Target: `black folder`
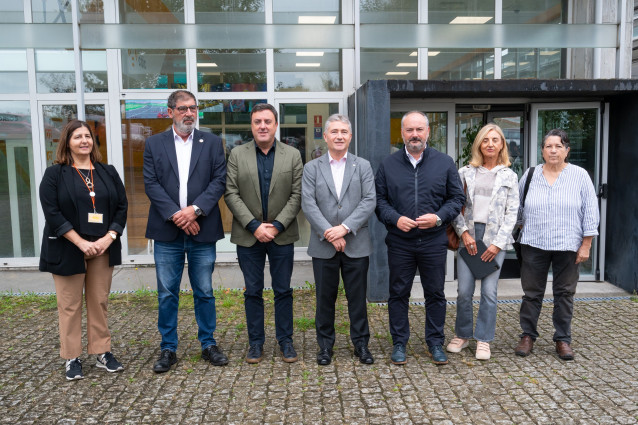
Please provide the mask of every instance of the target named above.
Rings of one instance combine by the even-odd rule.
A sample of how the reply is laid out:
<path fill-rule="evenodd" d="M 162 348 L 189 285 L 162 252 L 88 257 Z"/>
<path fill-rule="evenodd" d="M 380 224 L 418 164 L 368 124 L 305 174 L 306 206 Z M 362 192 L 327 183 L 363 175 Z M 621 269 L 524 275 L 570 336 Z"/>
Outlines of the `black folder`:
<path fill-rule="evenodd" d="M 496 261 L 485 262 L 481 259 L 481 255 L 486 251 L 487 247 L 482 240 L 476 240 L 477 250 L 477 255 L 470 255 L 466 248 L 464 247 L 458 250 L 459 255 L 461 255 L 463 259 L 476 279 L 481 279 L 489 275 L 500 268 Z"/>

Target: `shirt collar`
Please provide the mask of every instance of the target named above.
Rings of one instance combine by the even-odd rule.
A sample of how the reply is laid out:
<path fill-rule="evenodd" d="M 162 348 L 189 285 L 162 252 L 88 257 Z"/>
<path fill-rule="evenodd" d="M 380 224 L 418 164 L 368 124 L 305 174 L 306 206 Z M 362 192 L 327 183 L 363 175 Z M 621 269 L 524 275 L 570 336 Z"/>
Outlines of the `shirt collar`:
<path fill-rule="evenodd" d="M 171 127 L 173 134 L 174 141 L 179 141 L 183 143 L 186 143 L 194 141 L 193 140 L 194 134 L 194 130 L 190 133 L 186 141 L 183 140 L 182 137 L 177 134 L 173 125 Z"/>
<path fill-rule="evenodd" d="M 404 150 L 407 157 L 410 161 L 411 162 L 416 162 L 417 164 L 423 159 L 423 155 L 425 151 L 425 148 L 421 153 L 418 159 L 414 159 L 414 158 L 409 152 L 407 149 L 407 147 L 404 147 Z M 427 143 L 426 145 L 426 150 L 427 148 Z"/>
<path fill-rule="evenodd" d="M 328 151 L 329 163 L 334 163 L 332 162 L 337 163 L 345 162 L 347 159 L 347 155 L 348 153 L 346 152 L 343 157 L 339 160 L 334 159 L 330 154 Z"/>
<path fill-rule="evenodd" d="M 267 155 L 271 153 L 271 152 L 274 153 L 277 142 L 276 138 L 272 145 L 267 154 L 264 154 L 263 152 L 256 142 L 255 143 L 255 148 L 257 152 L 257 153 L 261 153 L 263 155 Z"/>

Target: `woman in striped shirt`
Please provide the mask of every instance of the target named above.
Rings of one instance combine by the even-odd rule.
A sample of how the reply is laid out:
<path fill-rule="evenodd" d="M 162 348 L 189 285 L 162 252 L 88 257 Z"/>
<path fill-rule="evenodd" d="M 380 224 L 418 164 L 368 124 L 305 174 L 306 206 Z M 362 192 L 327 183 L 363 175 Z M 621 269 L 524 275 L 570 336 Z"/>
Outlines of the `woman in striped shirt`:
<path fill-rule="evenodd" d="M 562 360 L 573 360 L 574 356 L 571 346 L 571 323 L 573 312 L 573 298 L 579 277 L 578 266 L 589 258 L 592 240 L 598 233 L 599 215 L 597 199 L 591 179 L 586 170 L 567 161 L 570 149 L 569 138 L 564 130 L 556 129 L 549 131 L 543 139 L 541 147 L 544 164 L 537 166 L 532 178 L 524 205 L 519 214 L 523 224 L 521 240 L 522 259 L 521 280 L 524 293 L 520 311 L 521 339 L 514 352 L 520 356 L 528 356 L 538 335 L 537 324 L 547 283 L 548 272 L 551 263 L 553 276 L 552 288 L 554 300 L 553 323 L 555 330 L 553 337 L 558 355 Z M 522 196 L 529 169 L 521 178 L 519 188 Z"/>

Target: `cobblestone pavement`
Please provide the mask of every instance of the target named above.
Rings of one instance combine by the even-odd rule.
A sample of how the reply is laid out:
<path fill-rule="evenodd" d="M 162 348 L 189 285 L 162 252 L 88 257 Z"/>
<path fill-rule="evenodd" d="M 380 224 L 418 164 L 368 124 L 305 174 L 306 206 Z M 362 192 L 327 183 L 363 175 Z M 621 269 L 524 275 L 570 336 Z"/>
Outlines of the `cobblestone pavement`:
<path fill-rule="evenodd" d="M 353 359 L 344 296 L 340 294 L 337 315 L 337 340 L 333 364 L 322 368 L 315 362 L 314 291 L 295 290 L 295 344 L 300 356 L 299 362 L 290 365 L 281 361 L 274 339 L 272 292 L 267 293 L 267 333 L 266 354 L 261 364 L 249 365 L 244 360 L 247 341 L 241 291 L 222 291 L 217 294 L 218 328 L 215 338 L 231 360 L 227 367 L 215 367 L 201 360 L 190 293 L 184 295 L 179 317 L 180 342 L 177 367 L 165 374 L 155 375 L 150 368 L 158 355 L 159 335 L 156 329 L 157 309 L 154 293 L 138 293 L 113 296 L 110 305 L 110 324 L 113 335 L 113 351 L 126 366 L 123 372 L 110 374 L 94 366 L 94 357 L 83 354 L 85 380 L 66 382 L 63 372 L 63 362 L 58 356 L 57 314 L 54 297 L 0 297 L 0 423 L 88 424 L 97 423 L 151 423 L 174 424 L 215 423 L 355 424 L 468 423 L 530 424 L 613 423 L 638 423 L 638 371 L 636 367 L 638 308 L 637 300 L 576 301 L 573 328 L 575 362 L 563 362 L 556 357 L 552 343 L 551 304 L 544 304 L 539 328 L 541 335 L 531 356 L 523 359 L 512 354 L 518 339 L 518 304 L 499 304 L 496 339 L 492 346 L 492 360 L 483 363 L 474 359 L 474 343 L 461 354 L 451 354 L 448 366 L 435 366 L 424 347 L 424 306 L 410 306 L 412 337 L 408 346 L 408 365 L 396 366 L 389 363 L 390 347 L 386 306 L 369 305 L 371 332 L 370 348 L 376 359 L 375 365 L 362 365 Z M 456 306 L 448 306 L 446 330 L 448 340 L 452 337 Z"/>

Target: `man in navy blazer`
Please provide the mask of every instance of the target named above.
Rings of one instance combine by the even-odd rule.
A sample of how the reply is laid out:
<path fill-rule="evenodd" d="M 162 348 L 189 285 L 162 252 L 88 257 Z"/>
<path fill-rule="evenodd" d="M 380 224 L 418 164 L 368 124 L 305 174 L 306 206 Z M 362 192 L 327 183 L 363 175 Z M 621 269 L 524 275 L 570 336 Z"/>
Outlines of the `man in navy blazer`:
<path fill-rule="evenodd" d="M 160 357 L 152 369 L 157 373 L 166 372 L 177 362 L 176 350 L 178 342 L 177 323 L 180 284 L 185 262 L 185 254 L 188 258 L 188 272 L 194 298 L 195 317 L 199 328 L 198 336 L 202 349 L 202 358 L 217 366 L 228 364 L 228 359 L 219 349 L 213 336 L 216 326 L 215 298 L 212 287 L 212 276 L 216 254 L 215 242 L 224 236 L 218 202 L 225 190 L 226 176 L 226 166 L 223 145 L 219 137 L 195 129 L 198 112 L 198 106 L 195 96 L 188 91 L 178 90 L 170 95 L 167 103 L 169 116 L 173 119 L 172 129 L 148 138 L 145 145 L 143 170 L 146 193 L 151 202 L 146 233 L 146 238 L 153 239 L 159 302 L 158 329 L 162 337 Z"/>
<path fill-rule="evenodd" d="M 352 135 L 351 123 L 345 115 L 333 114 L 326 121 L 324 135 L 328 148 L 327 153 L 305 165 L 302 181 L 302 208 L 311 226 L 308 253 L 312 258 L 316 287 L 316 311 L 315 322 L 318 346 L 317 361 L 319 365 L 331 364 L 335 339 L 335 305 L 341 274 L 347 299 L 350 322 L 350 335 L 354 348 L 354 353 L 362 364 L 371 364 L 375 361 L 368 348 L 369 332 L 366 297 L 369 257 L 372 248 L 368 228 L 368 221 L 376 206 L 374 176 L 369 162 L 347 151 Z"/>

